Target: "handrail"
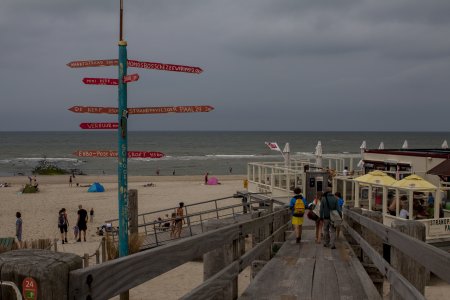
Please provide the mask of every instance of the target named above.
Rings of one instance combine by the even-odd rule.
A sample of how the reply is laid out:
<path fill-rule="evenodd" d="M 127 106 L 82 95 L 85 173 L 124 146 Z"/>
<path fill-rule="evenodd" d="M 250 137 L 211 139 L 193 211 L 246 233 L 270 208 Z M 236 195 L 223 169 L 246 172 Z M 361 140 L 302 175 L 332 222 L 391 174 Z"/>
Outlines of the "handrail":
<path fill-rule="evenodd" d="M 233 196 L 227 196 L 229 197 L 224 197 L 210 200 L 199 202 L 192 204 L 188 204 L 184 206 L 186 207 L 190 207 L 208 203 L 216 201 L 224 200 L 234 198 Z M 155 211 L 144 213 L 139 214 L 136 216 L 142 216 L 164 212 L 178 208 L 178 206 L 176 207 L 172 207 Z M 112 219 L 108 220 L 105 220 L 105 222 L 110 223 L 118 221 L 118 219 Z"/>
<path fill-rule="evenodd" d="M 413 238 L 392 228 L 387 227 L 381 223 L 373 221 L 369 218 L 358 214 L 344 207 L 344 215 L 348 216 L 377 235 L 383 242 L 391 245 L 404 253 L 448 283 L 450 283 L 450 253 L 449 253 Z"/>
<path fill-rule="evenodd" d="M 0 285 L 9 286 L 14 290 L 16 297 L 17 300 L 21 300 L 23 299 L 19 289 L 18 288 L 14 282 L 10 281 L 6 281 L 0 280 Z"/>
<path fill-rule="evenodd" d="M 69 299 L 87 299 L 87 297 L 94 299 L 104 299 L 109 298 L 132 288 L 164 273 L 199 256 L 240 238 L 246 234 L 250 233 L 264 225 L 278 216 L 283 220 L 277 229 L 286 225 L 286 218 L 289 214 L 288 208 L 285 208 L 269 214 L 263 217 L 229 225 L 200 235 L 178 240 L 172 243 L 146 251 L 113 260 L 108 262 L 83 269 L 74 270 L 69 273 Z M 273 235 L 280 231 L 275 231 Z"/>

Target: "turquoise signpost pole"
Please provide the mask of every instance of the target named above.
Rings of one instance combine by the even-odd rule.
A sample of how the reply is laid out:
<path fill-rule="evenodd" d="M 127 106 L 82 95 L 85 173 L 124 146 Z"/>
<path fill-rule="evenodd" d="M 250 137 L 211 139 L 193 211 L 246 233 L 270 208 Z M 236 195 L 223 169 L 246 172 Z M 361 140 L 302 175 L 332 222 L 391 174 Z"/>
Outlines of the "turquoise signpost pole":
<path fill-rule="evenodd" d="M 119 52 L 119 60 L 118 64 L 119 68 L 118 81 L 119 79 L 118 92 L 119 96 L 118 105 L 118 121 L 119 125 L 118 130 L 118 187 L 119 227 L 119 257 L 128 256 L 128 193 L 127 162 L 128 154 L 127 131 L 127 120 L 128 116 L 127 107 L 127 83 L 124 82 L 124 77 L 127 73 L 127 42 L 123 40 L 122 32 L 123 24 L 123 0 L 120 0 L 120 29 Z"/>

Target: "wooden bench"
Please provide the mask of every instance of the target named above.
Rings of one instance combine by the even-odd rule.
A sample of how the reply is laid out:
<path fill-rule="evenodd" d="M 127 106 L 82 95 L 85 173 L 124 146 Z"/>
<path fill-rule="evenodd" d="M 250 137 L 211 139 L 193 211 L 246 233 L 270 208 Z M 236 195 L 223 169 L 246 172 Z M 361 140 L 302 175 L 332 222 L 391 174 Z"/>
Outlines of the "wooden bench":
<path fill-rule="evenodd" d="M 6 237 L 4 238 L 0 238 L 0 253 L 6 252 L 9 251 L 16 249 L 15 237 Z"/>

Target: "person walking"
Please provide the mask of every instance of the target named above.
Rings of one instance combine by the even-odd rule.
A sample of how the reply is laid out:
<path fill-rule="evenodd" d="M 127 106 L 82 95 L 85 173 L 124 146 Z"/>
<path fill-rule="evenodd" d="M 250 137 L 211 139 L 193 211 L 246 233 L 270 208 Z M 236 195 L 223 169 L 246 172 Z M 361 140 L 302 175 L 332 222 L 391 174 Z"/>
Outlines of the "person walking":
<path fill-rule="evenodd" d="M 204 184 L 207 185 L 208 181 L 208 177 L 209 173 L 207 171 L 204 177 Z"/>
<path fill-rule="evenodd" d="M 69 186 L 72 187 L 73 178 L 72 175 L 70 175 L 69 180 Z"/>
<path fill-rule="evenodd" d="M 86 242 L 86 237 L 87 223 L 88 215 L 86 210 L 82 208 L 82 205 L 79 205 L 79 209 L 77 213 L 78 214 L 77 225 L 79 229 L 79 237 L 77 241 L 80 242 L 81 242 L 81 237 L 83 233 L 84 242 L 85 240 Z"/>
<path fill-rule="evenodd" d="M 295 195 L 291 198 L 290 205 L 291 212 L 292 216 L 291 222 L 294 228 L 295 232 L 296 239 L 296 243 L 300 243 L 302 234 L 302 225 L 304 220 L 303 218 L 307 204 L 306 200 L 302 195 L 302 190 L 298 187 L 297 186 L 294 190 Z"/>
<path fill-rule="evenodd" d="M 338 204 L 340 208 L 341 213 L 342 212 L 344 203 L 345 202 L 342 197 L 342 194 L 340 192 L 336 192 L 334 195 L 338 200 Z M 340 233 L 340 225 L 338 226 L 336 226 L 336 239 L 339 239 Z"/>
<path fill-rule="evenodd" d="M 323 221 L 324 246 L 325 247 L 331 247 L 331 249 L 336 249 L 335 245 L 336 233 L 336 229 L 332 223 L 331 224 L 330 215 L 332 210 L 337 210 L 341 216 L 342 214 L 340 208 L 338 204 L 338 199 L 332 194 L 331 189 L 327 189 L 323 196 L 321 200 L 320 211 L 320 217 Z"/>
<path fill-rule="evenodd" d="M 62 244 L 67 243 L 68 243 L 67 236 L 68 226 L 69 224 L 67 216 L 66 210 L 67 209 L 63 208 L 59 211 L 58 220 L 58 227 L 60 231 Z"/>
<path fill-rule="evenodd" d="M 21 217 L 21 213 L 20 212 L 16 212 L 16 221 L 15 225 L 16 229 L 16 233 L 15 235 L 20 244 L 22 240 L 22 226 L 23 222 Z"/>
<path fill-rule="evenodd" d="M 318 217 L 316 221 L 315 220 L 316 238 L 316 243 L 319 244 L 321 243 L 322 235 L 323 220 L 320 217 L 320 209 L 321 201 L 323 194 L 323 192 L 322 191 L 318 191 L 316 197 L 313 202 L 314 203 L 314 207 L 313 211 L 316 216 Z"/>
<path fill-rule="evenodd" d="M 90 215 L 89 219 L 90 223 L 93 223 L 94 217 L 94 210 L 92 207 L 90 211 Z"/>

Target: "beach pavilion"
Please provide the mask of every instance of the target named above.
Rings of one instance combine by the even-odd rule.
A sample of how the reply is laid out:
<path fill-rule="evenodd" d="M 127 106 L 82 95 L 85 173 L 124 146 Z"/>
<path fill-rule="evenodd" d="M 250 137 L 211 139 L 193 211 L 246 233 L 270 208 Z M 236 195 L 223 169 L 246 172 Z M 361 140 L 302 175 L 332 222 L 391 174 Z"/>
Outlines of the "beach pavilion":
<path fill-rule="evenodd" d="M 365 175 L 351 179 L 340 177 L 335 178 L 336 183 L 340 181 L 352 182 L 351 200 L 347 202 L 352 206 L 372 211 L 377 209 L 373 202 L 373 198 L 374 192 L 378 189 L 382 189 L 382 204 L 381 211 L 383 218 L 383 225 L 390 226 L 395 220 L 405 220 L 400 218 L 401 196 L 406 196 L 408 205 L 408 212 L 411 219 L 421 222 L 426 226 L 426 239 L 431 242 L 443 239 L 450 239 L 450 218 L 439 218 L 442 195 L 443 191 L 450 190 L 450 187 L 444 186 L 436 186 L 417 175 L 413 174 L 401 180 L 397 181 L 386 173 L 379 171 L 374 171 Z M 414 214 L 414 202 L 416 196 L 430 192 L 434 195 L 434 215 L 431 215 L 426 218 L 420 219 Z M 388 193 L 394 196 L 392 201 L 395 201 L 395 216 L 388 213 Z M 332 184 L 338 187 L 343 185 Z"/>

